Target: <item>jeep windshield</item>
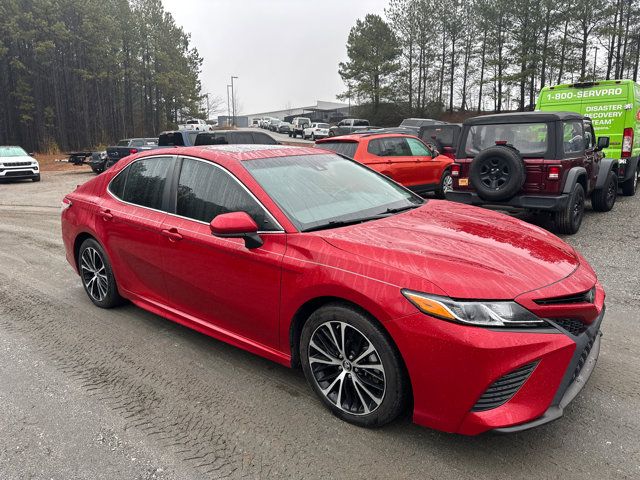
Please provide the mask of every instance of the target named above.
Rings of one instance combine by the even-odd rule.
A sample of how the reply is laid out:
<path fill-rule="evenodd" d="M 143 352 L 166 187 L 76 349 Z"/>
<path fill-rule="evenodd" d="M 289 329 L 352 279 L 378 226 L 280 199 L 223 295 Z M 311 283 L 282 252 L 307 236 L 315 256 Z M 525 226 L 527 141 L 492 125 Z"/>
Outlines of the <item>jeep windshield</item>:
<path fill-rule="evenodd" d="M 548 151 L 548 127 L 546 123 L 505 123 L 501 124 L 474 125 L 469 128 L 465 143 L 465 152 L 467 156 L 472 157 L 476 155 L 481 151 L 497 144 L 505 144 L 510 145 L 519 151 L 521 155 L 532 157 L 538 156 L 542 156 Z"/>

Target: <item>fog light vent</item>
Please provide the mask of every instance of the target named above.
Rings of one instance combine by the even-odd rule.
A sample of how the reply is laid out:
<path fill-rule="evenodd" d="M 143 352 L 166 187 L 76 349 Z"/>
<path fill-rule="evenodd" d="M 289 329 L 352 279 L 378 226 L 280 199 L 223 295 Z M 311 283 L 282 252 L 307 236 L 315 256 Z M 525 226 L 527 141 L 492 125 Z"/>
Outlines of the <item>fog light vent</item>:
<path fill-rule="evenodd" d="M 530 375 L 537 364 L 537 361 L 523 366 L 505 375 L 492 384 L 482 395 L 478 400 L 471 411 L 484 411 L 499 407 L 511 399 L 521 387 Z"/>

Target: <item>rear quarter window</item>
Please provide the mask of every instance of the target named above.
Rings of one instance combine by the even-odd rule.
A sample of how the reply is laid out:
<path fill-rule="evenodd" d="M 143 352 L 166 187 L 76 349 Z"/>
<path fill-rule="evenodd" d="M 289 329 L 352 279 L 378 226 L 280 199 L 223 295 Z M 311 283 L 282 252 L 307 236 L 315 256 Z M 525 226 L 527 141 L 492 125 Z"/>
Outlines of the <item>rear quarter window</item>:
<path fill-rule="evenodd" d="M 336 141 L 334 142 L 324 142 L 316 145 L 317 147 L 323 149 L 330 150 L 336 153 L 341 154 L 353 159 L 355 156 L 358 146 L 358 142 L 350 142 Z"/>

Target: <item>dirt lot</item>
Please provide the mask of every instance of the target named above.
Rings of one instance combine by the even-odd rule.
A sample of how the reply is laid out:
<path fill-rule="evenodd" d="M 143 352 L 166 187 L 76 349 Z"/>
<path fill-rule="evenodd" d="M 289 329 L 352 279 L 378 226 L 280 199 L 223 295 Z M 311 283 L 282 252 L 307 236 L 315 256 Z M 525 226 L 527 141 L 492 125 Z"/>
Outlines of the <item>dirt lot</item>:
<path fill-rule="evenodd" d="M 62 195 L 92 177 L 85 167 L 62 166 L 60 171 L 44 171 L 41 183 L 0 184 L 0 423 L 0 478 L 79 479 L 302 478 L 370 479 L 381 478 L 640 478 L 640 334 L 637 327 L 640 316 L 640 198 L 622 198 L 609 214 L 588 213 L 580 233 L 565 239 L 582 251 L 598 273 L 608 293 L 601 356 L 591 380 L 560 421 L 523 433 L 509 436 L 487 435 L 471 438 L 445 434 L 414 426 L 406 418 L 379 430 L 362 430 L 337 420 L 316 399 L 299 371 L 292 371 L 189 330 L 129 305 L 109 312 L 95 308 L 86 297 L 79 280 L 65 261 L 59 226 L 59 206 Z"/>

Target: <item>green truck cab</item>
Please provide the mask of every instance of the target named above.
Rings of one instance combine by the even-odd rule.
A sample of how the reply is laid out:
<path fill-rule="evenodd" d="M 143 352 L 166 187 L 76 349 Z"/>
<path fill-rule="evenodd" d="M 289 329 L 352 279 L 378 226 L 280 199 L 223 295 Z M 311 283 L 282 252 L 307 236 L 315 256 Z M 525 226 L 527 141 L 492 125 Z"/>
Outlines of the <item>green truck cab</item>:
<path fill-rule="evenodd" d="M 605 81 L 586 82 L 545 87 L 541 90 L 536 106 L 536 110 L 547 111 L 561 111 L 574 112 L 591 118 L 596 137 L 605 136 L 610 138 L 610 145 L 604 152 L 606 158 L 618 159 L 618 179 L 624 195 L 634 195 L 637 189 L 640 170 L 638 159 L 640 155 L 640 85 L 632 80 L 603 80 Z"/>

